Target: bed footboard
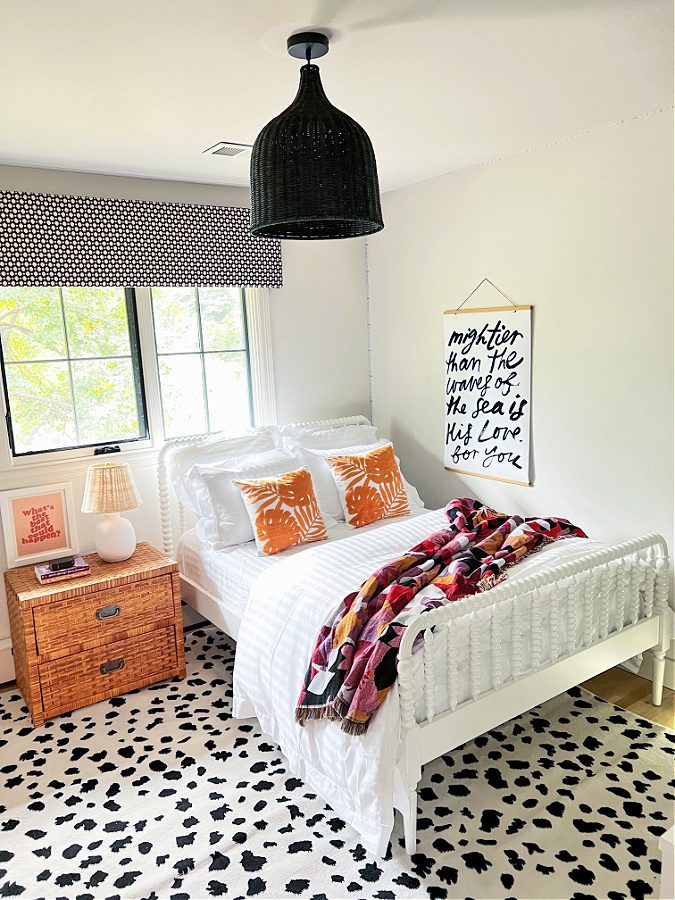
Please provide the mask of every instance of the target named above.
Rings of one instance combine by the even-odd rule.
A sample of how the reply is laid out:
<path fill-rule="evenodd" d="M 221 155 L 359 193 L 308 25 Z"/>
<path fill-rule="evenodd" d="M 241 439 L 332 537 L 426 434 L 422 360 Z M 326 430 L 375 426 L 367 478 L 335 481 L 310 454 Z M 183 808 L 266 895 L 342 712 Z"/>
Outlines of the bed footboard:
<path fill-rule="evenodd" d="M 663 537 L 651 534 L 604 549 L 511 583 L 507 580 L 493 589 L 423 614 L 405 630 L 399 653 L 398 684 L 401 719 L 401 751 L 398 764 L 395 806 L 404 814 L 406 850 L 411 854 L 415 848 L 416 790 L 423 764 L 632 656 L 650 649 L 654 656 L 653 703 L 661 704 L 668 635 L 668 551 Z M 469 616 L 468 661 L 463 663 L 470 698 L 460 701 L 457 620 Z M 423 640 L 422 664 L 424 715 L 416 714 L 416 645 Z M 445 642 L 444 669 L 446 705 L 437 709 L 438 640 Z M 486 691 L 481 675 L 485 665 L 485 629 L 489 637 L 489 686 Z M 510 644 L 510 672 L 504 676 L 505 644 Z M 548 619 L 547 645 L 544 659 L 542 621 Z M 529 659 L 525 660 L 523 650 L 524 636 L 529 635 Z M 577 645 L 581 623 L 582 647 Z M 489 621 L 479 613 L 488 609 Z"/>

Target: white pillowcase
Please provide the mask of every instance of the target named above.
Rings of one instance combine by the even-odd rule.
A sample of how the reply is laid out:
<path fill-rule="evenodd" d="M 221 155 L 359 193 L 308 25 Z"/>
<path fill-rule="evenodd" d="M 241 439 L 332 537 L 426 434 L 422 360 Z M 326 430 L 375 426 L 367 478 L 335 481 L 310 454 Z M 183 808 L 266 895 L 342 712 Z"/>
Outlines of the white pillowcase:
<path fill-rule="evenodd" d="M 199 493 L 195 494 L 195 486 L 190 477 L 190 473 L 196 464 L 218 466 L 271 451 L 278 452 L 276 439 L 277 431 L 276 427 L 263 427 L 232 438 L 224 438 L 220 435 L 215 435 L 199 445 L 180 449 L 172 453 L 169 459 L 169 470 L 170 478 L 179 502 L 198 516 L 209 515 L 208 499 Z M 207 507 L 202 506 L 206 501 Z"/>
<path fill-rule="evenodd" d="M 313 449 L 345 448 L 354 445 L 360 445 L 371 444 L 377 440 L 376 428 L 372 425 L 358 424 L 330 428 L 306 430 L 300 426 L 284 426 L 279 432 L 283 446 L 290 448 L 299 447 Z"/>
<path fill-rule="evenodd" d="M 213 518 L 217 516 L 211 489 L 209 485 L 211 480 L 216 477 L 218 472 L 238 471 L 244 468 L 284 464 L 290 461 L 289 455 L 292 451 L 276 448 L 271 450 L 212 461 L 200 461 L 183 474 L 181 484 L 187 501 L 184 505 L 199 518 Z M 297 453 L 293 458 L 298 459 Z"/>
<path fill-rule="evenodd" d="M 305 447 L 297 449 L 312 477 L 317 498 L 321 511 L 339 521 L 345 521 L 345 516 L 332 468 L 326 460 L 336 456 L 360 454 L 391 443 L 385 440 L 377 440 L 370 443 L 338 448 L 324 449 L 318 449 Z M 424 508 L 424 505 L 415 487 L 409 483 L 403 478 L 410 508 Z M 400 469 L 400 462 L 397 456 L 396 461 Z"/>
<path fill-rule="evenodd" d="M 195 526 L 195 531 L 200 540 L 209 544 L 216 550 L 234 546 L 253 540 L 255 534 L 240 491 L 233 481 L 269 477 L 296 470 L 303 465 L 300 456 L 287 450 L 275 450 L 258 456 L 236 459 L 227 464 L 216 467 L 201 465 L 195 466 L 190 474 L 194 484 L 200 483 L 197 490 L 207 496 L 213 514 L 200 517 Z M 326 527 L 337 524 L 327 516 Z"/>

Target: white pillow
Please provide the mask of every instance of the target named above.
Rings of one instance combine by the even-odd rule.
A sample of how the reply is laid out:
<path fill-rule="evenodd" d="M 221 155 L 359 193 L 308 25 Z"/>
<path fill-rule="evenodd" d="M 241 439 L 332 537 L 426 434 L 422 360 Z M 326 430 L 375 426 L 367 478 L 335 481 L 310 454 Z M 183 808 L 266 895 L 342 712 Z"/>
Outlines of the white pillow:
<path fill-rule="evenodd" d="M 298 455 L 286 450 L 277 450 L 259 456 L 267 459 L 244 458 L 232 461 L 229 465 L 215 467 L 200 465 L 194 467 L 191 476 L 195 483 L 201 481 L 199 491 L 207 494 L 213 515 L 200 517 L 195 526 L 195 532 L 201 541 L 208 543 L 218 550 L 253 540 L 255 536 L 240 490 L 232 483 L 236 480 L 245 480 L 279 475 L 302 467 L 302 460 Z M 329 516 L 325 516 L 327 528 L 337 523 Z"/>
<path fill-rule="evenodd" d="M 227 459 L 217 460 L 210 464 L 208 462 L 195 464 L 188 471 L 183 474 L 181 485 L 185 499 L 184 505 L 199 518 L 216 518 L 217 516 L 210 484 L 219 472 L 230 472 L 253 467 L 282 465 L 289 462 L 289 455 L 292 451 L 276 448 L 259 453 L 248 454 Z M 296 455 L 292 457 L 297 461 L 300 458 Z"/>
<path fill-rule="evenodd" d="M 345 521 L 344 512 L 331 466 L 327 463 L 327 459 L 337 456 L 360 454 L 385 445 L 391 442 L 384 440 L 378 440 L 370 443 L 339 448 L 321 449 L 298 447 L 297 452 L 301 454 L 305 465 L 311 474 L 317 498 L 321 511 L 331 516 L 338 521 Z M 410 508 L 425 508 L 415 487 L 411 485 L 403 478 Z M 400 469 L 400 462 L 397 456 L 396 461 Z"/>
<path fill-rule="evenodd" d="M 283 446 L 290 448 L 300 447 L 311 449 L 340 449 L 354 445 L 364 445 L 374 443 L 377 439 L 376 429 L 373 425 L 361 424 L 357 425 L 349 425 L 332 428 L 305 430 L 300 426 L 286 426 L 279 430 Z"/>
<path fill-rule="evenodd" d="M 235 437 L 225 438 L 220 435 L 213 435 L 204 442 L 196 446 L 189 446 L 173 452 L 169 458 L 169 475 L 178 500 L 187 508 L 199 516 L 203 514 L 200 507 L 200 498 L 194 496 L 192 485 L 188 476 L 193 467 L 197 464 L 217 466 L 235 459 L 241 459 L 253 454 L 258 454 L 278 449 L 275 437 L 278 429 L 272 427 L 263 427 Z"/>

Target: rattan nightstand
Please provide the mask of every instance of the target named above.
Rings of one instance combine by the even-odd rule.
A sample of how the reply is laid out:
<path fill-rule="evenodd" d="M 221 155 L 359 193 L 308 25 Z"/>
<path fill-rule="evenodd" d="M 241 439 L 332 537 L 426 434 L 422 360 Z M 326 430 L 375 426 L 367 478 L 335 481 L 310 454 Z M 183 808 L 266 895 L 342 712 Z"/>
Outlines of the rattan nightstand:
<path fill-rule="evenodd" d="M 177 565 L 162 553 L 146 543 L 140 543 L 131 558 L 119 563 L 103 563 L 95 553 L 86 557 L 91 567 L 90 575 L 41 586 L 31 566 L 8 570 L 5 575 L 17 683 L 36 726 L 57 715 L 175 676 L 184 677 L 185 671 L 180 586 Z"/>

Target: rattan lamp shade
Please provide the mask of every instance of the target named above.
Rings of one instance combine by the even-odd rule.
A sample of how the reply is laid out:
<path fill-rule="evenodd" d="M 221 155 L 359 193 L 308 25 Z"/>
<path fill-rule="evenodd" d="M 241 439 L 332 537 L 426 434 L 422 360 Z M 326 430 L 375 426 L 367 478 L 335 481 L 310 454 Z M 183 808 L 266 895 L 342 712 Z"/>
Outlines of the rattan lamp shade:
<path fill-rule="evenodd" d="M 138 491 L 128 465 L 120 463 L 101 463 L 89 466 L 86 478 L 82 507 L 82 512 L 106 514 L 116 513 L 136 508 L 142 504 Z"/>
<path fill-rule="evenodd" d="M 323 90 L 318 65 L 308 64 L 301 67 L 299 90 L 292 104 L 263 128 L 254 143 L 251 161 L 251 230 L 255 235 L 291 239 L 334 239 L 368 235 L 383 229 L 376 161 L 371 142 L 365 130 L 355 121 L 330 103 Z"/>

